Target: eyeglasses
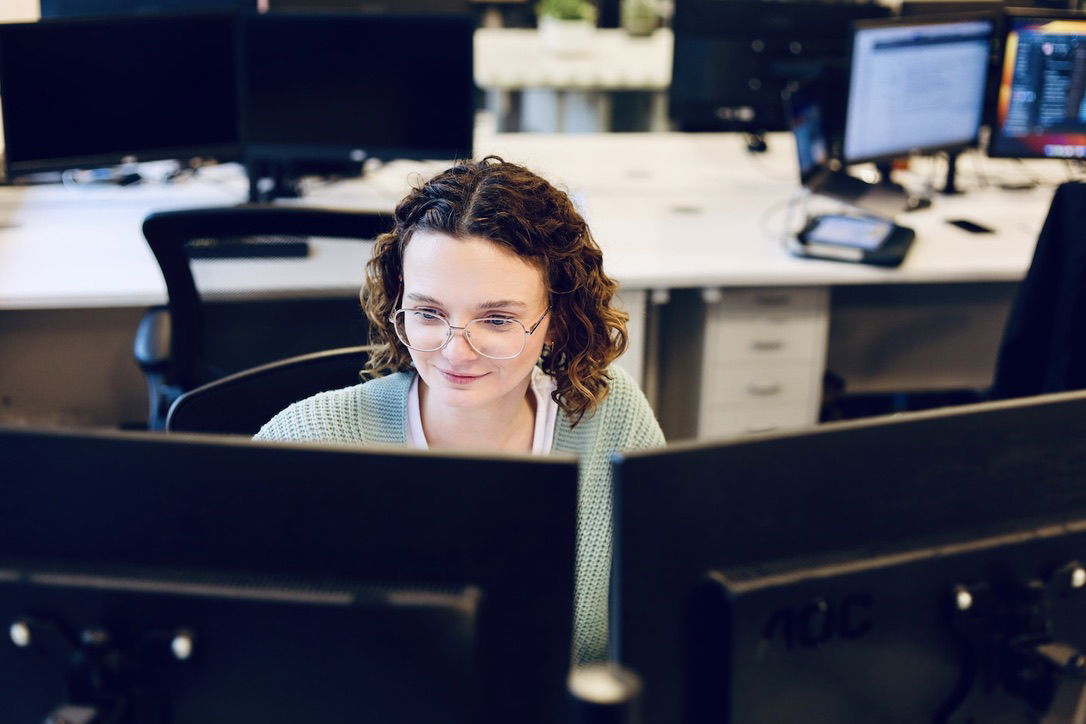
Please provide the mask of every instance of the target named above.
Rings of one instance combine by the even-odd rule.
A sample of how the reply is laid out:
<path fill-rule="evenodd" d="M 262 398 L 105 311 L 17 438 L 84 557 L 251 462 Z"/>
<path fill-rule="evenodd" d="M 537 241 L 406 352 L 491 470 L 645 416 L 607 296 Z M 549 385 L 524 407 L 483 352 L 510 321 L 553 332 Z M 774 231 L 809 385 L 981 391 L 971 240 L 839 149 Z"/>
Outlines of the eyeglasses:
<path fill-rule="evenodd" d="M 519 320 L 508 317 L 490 317 L 470 320 L 462 327 L 453 326 L 442 316 L 430 309 L 398 309 L 391 317 L 397 336 L 404 345 L 416 351 L 429 352 L 441 350 L 451 341 L 454 330 L 462 330 L 465 338 L 471 347 L 482 356 L 495 360 L 510 359 L 520 356 L 526 345 L 527 337 L 534 333 L 552 308 L 548 307 L 536 322 L 527 329 Z"/>

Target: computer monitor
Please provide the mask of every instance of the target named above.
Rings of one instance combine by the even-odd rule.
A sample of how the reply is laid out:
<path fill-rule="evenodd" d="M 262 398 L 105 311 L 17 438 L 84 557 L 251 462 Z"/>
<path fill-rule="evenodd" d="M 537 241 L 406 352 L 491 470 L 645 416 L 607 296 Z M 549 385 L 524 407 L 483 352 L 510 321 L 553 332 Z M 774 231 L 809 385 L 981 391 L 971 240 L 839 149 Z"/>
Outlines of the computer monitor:
<path fill-rule="evenodd" d="M 872 191 L 872 185 L 858 178 L 849 175 L 838 160 L 840 135 L 832 133 L 828 120 L 833 102 L 826 83 L 819 79 L 803 82 L 785 95 L 786 107 L 796 146 L 800 184 L 813 192 L 851 202 L 857 201 Z"/>
<path fill-rule="evenodd" d="M 275 188 L 270 195 L 289 193 L 290 176 L 302 175 L 309 168 L 360 168 L 367 159 L 452 159 L 471 156 L 474 121 L 473 48 L 474 22 L 463 16 L 404 16 L 322 13 L 317 14 L 271 13 L 242 19 L 241 117 L 243 142 L 251 176 L 266 177 Z"/>
<path fill-rule="evenodd" d="M 118 15 L 153 14 L 218 10 L 257 10 L 257 0 L 40 0 L 40 17 L 45 18 L 70 18 Z"/>
<path fill-rule="evenodd" d="M 348 11 L 370 13 L 468 15 L 472 13 L 471 0 L 268 0 L 268 10 L 273 11 Z"/>
<path fill-rule="evenodd" d="M 853 40 L 842 158 L 847 164 L 886 160 L 918 153 L 961 149 L 976 145 L 983 116 L 990 50 L 995 22 L 994 18 L 956 19 L 941 16 L 927 20 L 912 18 L 856 22 Z"/>
<path fill-rule="evenodd" d="M 6 720 L 40 721 L 68 695 L 72 704 L 120 693 L 130 701 L 159 698 L 169 703 L 174 723 L 219 721 L 416 721 L 555 722 L 565 715 L 564 682 L 571 660 L 577 473 L 575 460 L 507 455 L 496 458 L 345 446 L 254 443 L 240 438 L 103 432 L 2 429 L 0 443 L 4 470 L 0 500 L 0 613 L 8 639 L 0 643 L 0 693 Z M 181 661 L 172 645 L 186 631 L 193 654 Z M 28 637 L 46 647 L 43 659 L 15 642 Z"/>
<path fill-rule="evenodd" d="M 228 161 L 239 156 L 234 59 L 236 23 L 232 14 L 191 15 L 44 21 L 33 23 L 0 24 L 0 91 L 2 95 L 6 164 L 9 177 L 35 172 L 110 165 L 130 159 L 141 161 L 202 156 Z"/>
<path fill-rule="evenodd" d="M 826 126 L 826 101 L 822 84 L 816 82 L 803 84 L 785 95 L 790 127 L 795 137 L 801 184 L 808 187 L 817 186 L 819 177 L 830 171 L 832 162 L 832 141 Z"/>
<path fill-rule="evenodd" d="M 995 15 L 1001 13 L 1007 4 L 1002 0 L 903 0 L 898 9 L 899 14 L 904 17 L 945 14 L 958 15 L 972 13 L 987 13 Z"/>
<path fill-rule="evenodd" d="M 1005 28 L 1003 61 L 996 112 L 988 146 L 988 155 L 1001 157 L 1086 159 L 1086 12 L 1009 11 Z"/>
<path fill-rule="evenodd" d="M 792 84 L 818 75 L 842 71 L 846 67 L 851 23 L 858 19 L 887 17 L 890 9 L 874 3 L 831 3 L 784 0 L 764 0 L 757 2 L 723 2 L 719 0 L 677 0 L 673 19 L 674 51 L 668 110 L 680 131 L 779 131 L 789 129 L 781 94 Z"/>
<path fill-rule="evenodd" d="M 833 121 L 836 93 L 831 90 L 831 84 L 822 79 L 814 79 L 802 83 L 785 94 L 785 103 L 796 146 L 800 184 L 813 193 L 841 200 L 870 214 L 892 217 L 917 201 L 902 190 L 878 183 L 872 183 L 851 175 L 840 161 L 840 129 Z M 855 251 L 841 251 L 848 259 L 855 260 Z M 895 253 L 891 258 L 900 261 L 900 257 Z"/>
<path fill-rule="evenodd" d="M 969 675 L 966 656 L 953 647 L 953 588 L 980 585 L 1020 593 L 1073 559 L 1083 560 L 1086 507 L 1086 439 L 1079 432 L 1086 410 L 1086 393 L 1077 392 L 828 425 L 808 430 L 749 439 L 673 445 L 664 450 L 627 453 L 615 463 L 615 568 L 612 607 L 613 640 L 619 660 L 642 677 L 645 722 L 882 721 L 932 721 Z M 970 687 L 978 705 L 1010 710 L 1025 703 L 995 681 L 986 695 Z M 1086 641 L 1081 625 L 1068 630 L 1060 619 L 1050 633 L 1082 650 Z M 1001 565 L 1014 574 L 1015 586 L 995 576 Z M 875 604 L 846 597 L 855 593 L 871 595 Z M 985 638 L 1016 632 L 983 631 Z M 1081 600 L 1074 615 L 1086 621 Z M 858 635 L 866 620 L 875 624 Z"/>

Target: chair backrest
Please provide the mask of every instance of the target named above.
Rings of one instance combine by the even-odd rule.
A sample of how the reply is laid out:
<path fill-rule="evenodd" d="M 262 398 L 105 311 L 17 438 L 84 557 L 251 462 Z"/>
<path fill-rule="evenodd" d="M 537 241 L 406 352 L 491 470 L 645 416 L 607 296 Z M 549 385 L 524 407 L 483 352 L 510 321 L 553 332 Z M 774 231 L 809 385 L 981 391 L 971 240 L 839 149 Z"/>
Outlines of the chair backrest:
<path fill-rule="evenodd" d="M 346 387 L 361 382 L 360 375 L 372 347 L 356 346 L 305 354 L 263 365 L 218 379 L 182 394 L 171 406 L 166 421 L 166 430 L 172 432 L 190 432 L 253 435 L 273 416 L 293 403 L 323 391 Z"/>
<path fill-rule="evenodd" d="M 227 353 L 239 358 L 226 365 L 215 363 L 216 345 L 208 344 L 209 332 L 217 328 L 207 314 L 190 265 L 189 242 L 198 242 L 205 251 L 209 246 L 270 237 L 288 237 L 296 242 L 317 239 L 370 241 L 392 226 L 390 216 L 367 212 L 260 204 L 166 211 L 151 214 L 143 221 L 143 233 L 163 275 L 168 295 L 167 314 L 150 312 L 137 336 L 136 357 L 149 379 L 152 399 L 150 427 L 161 427 L 166 409 L 177 395 L 235 371 L 280 358 L 344 344 L 361 343 L 365 338 L 360 333 L 339 335 L 342 320 L 332 333 L 324 333 L 332 325 L 300 322 L 302 329 L 275 329 L 274 321 L 288 318 L 282 307 L 294 308 L 288 300 L 266 301 L 261 304 L 280 306 L 262 318 L 273 320 L 267 338 L 280 340 L 274 344 L 240 338 Z M 346 332 L 364 331 L 364 317 L 357 309 L 357 297 L 304 301 L 315 308 L 311 315 L 324 321 L 333 302 L 337 321 L 349 316 L 352 326 Z M 233 339 L 233 329 L 255 335 L 254 324 L 230 321 L 238 317 L 238 305 L 216 304 L 217 311 L 226 318 L 217 325 L 231 328 L 220 332 L 218 348 L 223 346 L 223 339 Z M 253 248 L 252 256 L 265 256 L 268 245 L 242 244 L 242 249 Z M 158 351 L 148 349 L 158 343 Z"/>
<path fill-rule="evenodd" d="M 995 400 L 1086 388 L 1086 243 L 1086 182 L 1066 182 L 1057 188 L 1037 243 L 1028 273 L 1019 287 L 1006 324 L 998 355 L 995 375 L 990 395 Z"/>

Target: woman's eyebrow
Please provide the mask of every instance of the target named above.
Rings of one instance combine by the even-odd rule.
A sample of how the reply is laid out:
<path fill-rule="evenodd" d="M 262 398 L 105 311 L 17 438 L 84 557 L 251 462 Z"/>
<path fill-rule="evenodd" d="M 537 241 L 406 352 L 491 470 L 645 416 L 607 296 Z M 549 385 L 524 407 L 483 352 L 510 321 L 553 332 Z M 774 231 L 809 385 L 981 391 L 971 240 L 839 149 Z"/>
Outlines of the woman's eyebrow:
<path fill-rule="evenodd" d="M 476 308 L 480 310 L 488 310 L 504 308 L 527 308 L 527 304 L 521 301 L 508 299 L 501 299 L 488 301 L 478 304 Z M 430 296 L 423 294 L 413 292 L 406 295 L 406 299 L 416 303 L 426 304 L 438 307 L 443 306 L 441 302 Z"/>
<path fill-rule="evenodd" d="M 433 305 L 434 306 L 442 306 L 439 301 L 426 295 L 415 293 L 410 293 L 406 295 L 408 299 L 414 302 Z"/>
<path fill-rule="evenodd" d="M 496 300 L 492 301 L 488 301 L 477 305 L 477 308 L 481 310 L 488 310 L 502 308 L 508 308 L 512 307 L 517 308 L 526 308 L 528 305 L 523 302 L 515 300 Z"/>

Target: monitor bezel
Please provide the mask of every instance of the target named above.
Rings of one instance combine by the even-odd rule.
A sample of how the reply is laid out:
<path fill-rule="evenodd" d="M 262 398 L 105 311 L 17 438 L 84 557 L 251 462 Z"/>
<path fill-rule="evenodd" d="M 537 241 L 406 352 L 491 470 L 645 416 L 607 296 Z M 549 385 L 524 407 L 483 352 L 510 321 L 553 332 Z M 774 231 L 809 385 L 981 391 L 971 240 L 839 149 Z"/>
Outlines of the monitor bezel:
<path fill-rule="evenodd" d="M 8 136 L 13 110 L 11 103 L 4 103 L 0 109 L 4 130 L 4 169 L 9 179 L 32 174 L 87 168 L 109 167 L 126 163 L 195 158 L 212 158 L 219 162 L 240 161 L 243 155 L 237 124 L 232 139 L 226 143 L 203 145 L 161 146 L 149 148 L 137 148 L 90 154 L 35 158 L 13 161 L 11 157 L 11 146 Z M 0 35 L 11 28 L 16 32 L 22 32 L 19 28 L 36 28 L 50 26 L 92 26 L 127 24 L 137 25 L 167 23 L 176 20 L 219 20 L 229 26 L 236 47 L 238 37 L 240 12 L 223 10 L 120 16 L 116 15 L 44 18 L 35 22 L 6 24 L 0 30 Z M 5 63 L 0 62 L 0 89 L 5 85 L 10 71 Z M 236 95 L 232 102 L 237 113 Z"/>
<path fill-rule="evenodd" d="M 989 22 L 988 56 L 989 55 L 999 27 L 999 14 L 981 11 L 968 13 L 951 13 L 922 16 L 898 16 L 885 19 L 857 21 L 853 23 L 851 36 L 845 111 L 841 148 L 841 162 L 846 165 L 885 162 L 914 155 L 930 154 L 943 151 L 955 152 L 978 147 L 988 105 L 986 91 L 990 69 L 986 62 L 981 100 L 976 128 L 971 138 L 958 142 L 909 147 L 894 153 L 883 153 L 849 157 L 846 153 L 849 125 L 848 120 L 854 99 L 852 80 L 853 67 L 855 63 L 859 32 L 871 29 L 916 26 L 947 25 L 964 22 Z"/>
<path fill-rule="evenodd" d="M 1003 89 L 1003 75 L 1007 62 L 1007 38 L 1016 19 L 1055 19 L 1078 20 L 1086 24 L 1086 10 L 1070 10 L 1035 8 L 1007 8 L 1003 13 L 999 39 L 1000 45 L 1000 61 L 997 71 L 998 75 L 995 87 L 995 96 L 989 100 L 990 129 L 985 150 L 986 155 L 993 158 L 1023 158 L 1060 161 L 1082 161 L 1085 157 L 1070 158 L 1042 155 L 1023 155 L 1006 148 L 1001 148 L 996 139 L 1004 138 L 999 131 L 999 104 Z"/>

